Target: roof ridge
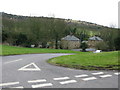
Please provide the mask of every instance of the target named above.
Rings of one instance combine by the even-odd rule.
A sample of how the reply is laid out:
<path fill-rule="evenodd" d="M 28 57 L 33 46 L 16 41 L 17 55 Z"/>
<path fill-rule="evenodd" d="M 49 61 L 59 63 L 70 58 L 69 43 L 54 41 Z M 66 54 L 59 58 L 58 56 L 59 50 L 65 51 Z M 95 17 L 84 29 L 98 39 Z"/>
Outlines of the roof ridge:
<path fill-rule="evenodd" d="M 77 40 L 78 42 L 79 38 L 78 38 L 73 35 L 68 35 L 65 37 L 61 39 L 64 40 Z"/>

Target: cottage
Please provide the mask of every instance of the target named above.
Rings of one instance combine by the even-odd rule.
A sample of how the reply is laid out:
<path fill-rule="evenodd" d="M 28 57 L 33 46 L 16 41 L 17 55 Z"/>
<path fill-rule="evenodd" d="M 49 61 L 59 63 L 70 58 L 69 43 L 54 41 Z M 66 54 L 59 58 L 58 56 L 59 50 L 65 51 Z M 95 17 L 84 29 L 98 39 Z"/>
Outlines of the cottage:
<path fill-rule="evenodd" d="M 95 45 L 98 43 L 103 41 L 100 37 L 96 36 L 92 36 L 94 37 L 90 37 L 88 40 L 88 47 L 91 48 L 95 48 Z"/>
<path fill-rule="evenodd" d="M 79 39 L 73 35 L 67 35 L 67 36 L 61 39 L 61 44 L 60 44 L 62 49 L 76 49 L 80 47 L 80 39 Z"/>

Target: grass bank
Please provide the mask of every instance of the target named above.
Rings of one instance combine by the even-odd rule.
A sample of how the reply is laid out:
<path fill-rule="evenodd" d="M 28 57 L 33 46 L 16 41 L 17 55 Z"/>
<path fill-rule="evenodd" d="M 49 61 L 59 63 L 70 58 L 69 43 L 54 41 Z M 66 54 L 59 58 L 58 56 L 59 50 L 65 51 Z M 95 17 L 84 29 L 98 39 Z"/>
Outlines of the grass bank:
<path fill-rule="evenodd" d="M 113 51 L 115 52 L 105 52 L 99 53 L 85 52 L 86 53 L 82 52 L 78 54 L 74 55 L 63 56 L 54 58 L 53 58 L 49 60 L 48 59 L 48 63 L 50 63 L 56 65 L 67 67 L 79 69 L 90 70 L 119 70 L 120 68 L 120 66 L 118 62 L 118 51 Z"/>
<path fill-rule="evenodd" d="M 0 45 L 1 49 L 0 47 L 0 52 L 2 49 L 2 53 L 0 53 L 0 55 L 13 55 L 26 54 L 31 54 L 44 53 L 79 53 L 76 51 L 66 50 L 54 49 L 50 49 L 36 48 L 31 48 L 17 47 L 5 45 Z"/>

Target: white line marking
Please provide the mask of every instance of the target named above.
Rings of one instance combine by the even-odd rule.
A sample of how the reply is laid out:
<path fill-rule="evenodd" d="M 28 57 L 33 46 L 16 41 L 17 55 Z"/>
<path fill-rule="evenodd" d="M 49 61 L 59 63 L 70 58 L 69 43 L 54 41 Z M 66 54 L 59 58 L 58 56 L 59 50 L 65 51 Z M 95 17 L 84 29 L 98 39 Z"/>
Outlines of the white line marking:
<path fill-rule="evenodd" d="M 89 75 L 83 74 L 81 75 L 77 75 L 74 77 L 87 77 Z"/>
<path fill-rule="evenodd" d="M 29 83 L 33 83 L 42 82 L 46 82 L 46 80 L 44 79 L 40 79 L 42 80 L 31 80 L 27 82 Z"/>
<path fill-rule="evenodd" d="M 12 88 L 25 88 L 23 86 L 19 86 L 17 87 L 9 87 Z"/>
<path fill-rule="evenodd" d="M 102 75 L 99 77 L 103 78 L 107 77 L 111 77 L 113 75 Z"/>
<path fill-rule="evenodd" d="M 68 77 L 61 77 L 57 78 L 52 78 L 55 80 L 65 80 L 70 78 Z"/>
<path fill-rule="evenodd" d="M 60 84 L 64 84 L 73 83 L 78 82 L 75 80 L 70 80 L 66 81 L 60 82 Z"/>
<path fill-rule="evenodd" d="M 11 82 L 7 83 L 4 83 L 0 84 L 0 86 L 5 86 L 10 85 L 19 84 L 19 82 Z"/>
<path fill-rule="evenodd" d="M 46 83 L 44 84 L 32 85 L 32 88 L 38 88 L 48 86 L 52 86 L 54 84 L 50 83 Z"/>
<path fill-rule="evenodd" d="M 120 74 L 120 72 L 118 72 L 113 74 L 118 75 Z"/>
<path fill-rule="evenodd" d="M 6 64 L 19 61 L 24 60 L 22 59 L 18 59 L 16 60 L 7 62 L 3 63 Z"/>
<path fill-rule="evenodd" d="M 93 73 L 91 74 L 96 75 L 105 74 L 103 72 L 99 72 L 95 73 Z"/>
<path fill-rule="evenodd" d="M 95 77 L 88 77 L 90 78 L 86 78 L 82 79 L 82 80 L 86 81 L 98 79 Z"/>
<path fill-rule="evenodd" d="M 40 71 L 40 69 L 35 63 L 31 63 L 27 65 L 17 70 L 28 71 Z M 30 66 L 31 66 L 32 65 L 36 68 L 26 68 Z"/>

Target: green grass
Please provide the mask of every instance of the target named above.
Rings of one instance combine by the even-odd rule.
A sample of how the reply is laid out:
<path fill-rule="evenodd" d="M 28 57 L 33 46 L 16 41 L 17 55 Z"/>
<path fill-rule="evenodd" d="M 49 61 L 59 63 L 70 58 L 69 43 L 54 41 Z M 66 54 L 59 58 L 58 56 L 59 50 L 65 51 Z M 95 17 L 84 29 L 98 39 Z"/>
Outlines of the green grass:
<path fill-rule="evenodd" d="M 53 58 L 47 61 L 48 63 L 61 66 L 73 68 L 79 69 L 94 70 L 119 70 L 120 66 L 118 63 L 118 51 L 108 52 L 97 53 L 87 52 L 81 52 L 68 50 L 52 49 L 35 48 L 31 48 L 17 47 L 4 45 L 0 45 L 0 55 L 14 55 L 25 54 L 29 54 L 46 53 L 75 53 L 75 55 L 60 56 L 60 57 Z M 1 52 L 2 50 L 2 54 Z"/>
<path fill-rule="evenodd" d="M 118 51 L 113 51 L 115 52 L 109 52 L 95 53 L 89 52 L 85 53 L 87 52 L 82 52 L 78 54 L 74 55 L 63 56 L 55 58 L 53 58 L 49 60 L 48 59 L 48 63 L 50 63 L 56 65 L 67 67 L 79 69 L 95 70 L 116 70 L 120 69 L 117 67 L 119 67 L 118 62 Z"/>
<path fill-rule="evenodd" d="M 0 45 L 0 47 L 2 47 L 2 48 L 0 48 L 0 49 L 2 49 L 2 53 L 0 53 L 0 55 L 36 54 L 36 53 L 79 53 L 75 51 L 71 51 L 71 50 L 60 50 L 60 49 L 43 49 L 43 48 L 24 48 L 24 47 L 14 47 L 14 46 L 8 46 L 8 45 Z M 0 51 L 1 51 L 1 50 Z"/>

